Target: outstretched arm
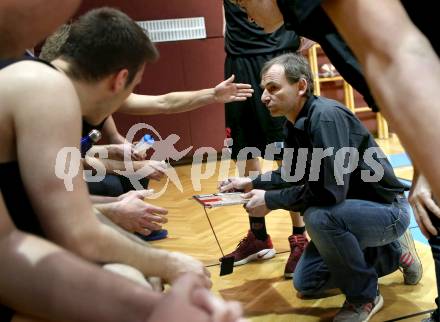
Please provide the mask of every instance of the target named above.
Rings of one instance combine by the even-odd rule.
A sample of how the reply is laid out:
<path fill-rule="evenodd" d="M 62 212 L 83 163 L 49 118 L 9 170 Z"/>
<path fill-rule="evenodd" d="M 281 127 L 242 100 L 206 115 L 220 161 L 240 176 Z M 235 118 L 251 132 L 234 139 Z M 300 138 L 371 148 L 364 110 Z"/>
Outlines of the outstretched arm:
<path fill-rule="evenodd" d="M 438 92 L 440 85 L 440 61 L 428 40 L 413 24 L 398 0 L 383 1 L 379 0 L 370 1 L 356 0 L 332 0 L 324 2 L 323 7 L 332 20 L 359 60 L 364 70 L 366 78 L 374 96 L 377 101 L 382 112 L 396 132 L 417 166 L 425 176 L 432 188 L 435 195 L 440 196 L 440 168 L 435 161 L 440 160 L 440 150 L 430 144 L 440 144 L 440 133 L 436 125 L 440 123 Z"/>
<path fill-rule="evenodd" d="M 132 94 L 128 97 L 119 111 L 126 114 L 141 115 L 168 114 L 185 112 L 193 110 L 203 106 L 215 103 L 226 103 L 236 101 L 243 101 L 252 96 L 253 90 L 249 84 L 237 84 L 233 82 L 235 77 L 233 74 L 230 78 L 218 84 L 215 88 L 203 89 L 198 91 L 180 92 L 169 93 L 164 95 L 156 96 Z"/>

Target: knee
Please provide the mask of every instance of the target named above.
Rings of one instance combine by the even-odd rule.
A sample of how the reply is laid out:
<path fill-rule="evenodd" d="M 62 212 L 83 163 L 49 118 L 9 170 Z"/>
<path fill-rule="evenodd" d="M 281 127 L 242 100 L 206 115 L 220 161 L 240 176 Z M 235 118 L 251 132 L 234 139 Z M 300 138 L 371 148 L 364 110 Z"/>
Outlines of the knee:
<path fill-rule="evenodd" d="M 303 293 L 305 289 L 306 290 L 304 278 L 301 277 L 301 274 L 298 274 L 296 271 L 293 275 L 293 286 L 296 291 L 300 293 Z"/>
<path fill-rule="evenodd" d="M 295 272 L 293 276 L 293 286 L 296 291 L 297 291 L 299 297 L 308 297 L 317 294 L 317 289 L 316 285 L 312 285 L 302 274 L 297 274 L 297 272 Z"/>
<path fill-rule="evenodd" d="M 104 269 L 125 277 L 142 285 L 150 289 L 152 289 L 151 285 L 147 282 L 143 274 L 138 270 L 133 267 L 123 264 L 119 264 L 115 263 L 113 264 L 107 264 L 103 266 Z"/>
<path fill-rule="evenodd" d="M 331 216 L 331 212 L 325 208 L 315 207 L 311 207 L 306 210 L 303 216 L 304 221 L 308 231 L 316 231 L 318 232 L 331 226 L 332 224 Z"/>

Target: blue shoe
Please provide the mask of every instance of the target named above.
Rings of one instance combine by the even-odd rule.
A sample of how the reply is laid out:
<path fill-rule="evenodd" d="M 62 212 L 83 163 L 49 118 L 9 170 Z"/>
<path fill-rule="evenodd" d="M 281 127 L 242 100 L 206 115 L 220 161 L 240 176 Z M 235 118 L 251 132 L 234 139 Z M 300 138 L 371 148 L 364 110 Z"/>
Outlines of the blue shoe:
<path fill-rule="evenodd" d="M 138 233 L 135 233 L 136 236 L 141 239 L 145 241 L 154 241 L 163 239 L 167 238 L 168 234 L 168 231 L 165 229 L 162 229 L 153 231 L 152 232 L 150 235 L 146 236 L 143 235 Z"/>

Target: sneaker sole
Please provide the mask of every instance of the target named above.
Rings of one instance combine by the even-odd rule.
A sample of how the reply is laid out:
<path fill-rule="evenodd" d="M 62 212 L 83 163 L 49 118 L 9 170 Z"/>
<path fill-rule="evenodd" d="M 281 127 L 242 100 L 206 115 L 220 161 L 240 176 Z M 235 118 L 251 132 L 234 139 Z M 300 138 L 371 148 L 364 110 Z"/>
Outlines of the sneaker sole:
<path fill-rule="evenodd" d="M 365 319 L 361 322 L 368 322 L 372 316 L 376 313 L 383 307 L 384 301 L 382 295 L 379 295 L 379 300 L 377 304 L 374 307 L 366 319 Z"/>
<path fill-rule="evenodd" d="M 414 280 L 412 280 L 404 275 L 404 284 L 409 285 L 417 285 L 419 283 L 423 276 L 423 269 L 421 265 L 420 266 L 420 275 Z"/>
<path fill-rule="evenodd" d="M 420 274 L 416 279 L 412 281 L 406 278 L 404 273 L 404 283 L 407 285 L 416 285 L 419 283 L 423 276 L 423 267 L 416 248 L 415 245 L 414 238 L 413 240 L 412 235 L 408 236 L 406 230 L 403 236 L 405 239 L 406 243 L 409 247 L 408 249 L 415 262 L 418 262 L 418 264 L 420 268 Z M 402 268 L 404 272 L 405 270 Z"/>
<path fill-rule="evenodd" d="M 256 253 L 251 255 L 239 261 L 234 262 L 234 266 L 238 266 L 246 264 L 252 261 L 258 261 L 270 259 L 274 257 L 275 257 L 276 253 L 275 249 L 264 249 Z"/>

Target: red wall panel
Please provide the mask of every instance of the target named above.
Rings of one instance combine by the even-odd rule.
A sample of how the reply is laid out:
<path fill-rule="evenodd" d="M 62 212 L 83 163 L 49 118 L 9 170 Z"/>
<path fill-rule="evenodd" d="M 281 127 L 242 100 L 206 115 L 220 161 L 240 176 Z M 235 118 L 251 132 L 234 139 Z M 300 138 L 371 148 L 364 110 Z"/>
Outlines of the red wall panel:
<path fill-rule="evenodd" d="M 222 1 L 218 0 L 206 0 L 202 1 L 198 0 L 84 0 L 77 14 L 81 14 L 92 8 L 104 6 L 108 6 L 117 8 L 123 11 L 136 20 L 149 20 L 194 17 L 205 17 L 208 38 L 211 37 L 222 37 Z"/>
<path fill-rule="evenodd" d="M 213 87 L 224 79 L 224 71 L 223 64 L 225 56 L 223 49 L 223 38 L 217 38 L 204 41 L 189 41 L 182 44 L 183 48 L 184 70 L 185 84 L 187 84 L 187 88 L 192 90 L 207 87 Z M 205 146 L 213 146 L 218 152 L 222 148 L 225 135 L 224 104 L 214 104 L 210 106 L 190 112 L 191 116 L 191 129 L 192 141 L 195 148 Z"/>
<path fill-rule="evenodd" d="M 183 61 L 182 42 L 170 42 L 166 43 L 162 43 L 156 44 L 160 54 L 159 60 L 155 63 L 146 66 L 142 83 L 135 89 L 135 92 L 141 94 L 157 95 L 164 94 L 171 91 L 181 91 L 186 90 L 184 70 L 183 67 Z"/>
<path fill-rule="evenodd" d="M 135 92 L 141 94 L 157 95 L 175 91 L 195 90 L 214 86 L 223 79 L 224 55 L 222 29 L 222 2 L 215 0 L 202 1 L 196 0 L 168 0 L 164 1 L 154 0 L 141 1 L 129 0 L 85 0 L 77 14 L 81 14 L 92 8 L 103 6 L 109 6 L 118 8 L 136 20 L 149 20 L 194 17 L 205 17 L 208 39 L 160 43 L 156 44 L 160 52 L 161 58 L 156 64 L 146 66 L 144 79 Z M 224 109 L 222 104 L 215 104 L 196 111 L 173 115 L 139 116 L 134 117 L 120 114 L 115 114 L 115 120 L 119 130 L 124 136 L 132 124 L 139 122 L 144 122 L 153 126 L 164 138 L 174 132 L 182 138 L 176 145 L 177 150 L 181 150 L 191 145 L 196 149 L 202 146 L 211 146 L 218 150 L 222 147 L 224 135 Z"/>
<path fill-rule="evenodd" d="M 148 124 L 156 129 L 164 140 L 167 137 L 171 134 L 176 134 L 181 138 L 175 145 L 176 149 L 181 150 L 185 149 L 193 144 L 190 126 L 190 115 L 187 113 L 183 113 L 179 114 L 167 115 L 143 116 L 139 117 L 139 121 Z"/>

